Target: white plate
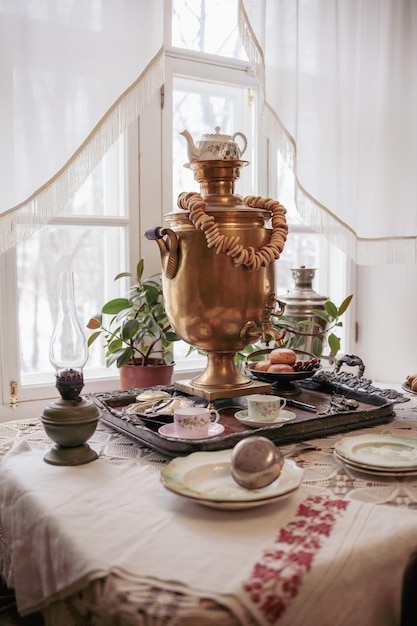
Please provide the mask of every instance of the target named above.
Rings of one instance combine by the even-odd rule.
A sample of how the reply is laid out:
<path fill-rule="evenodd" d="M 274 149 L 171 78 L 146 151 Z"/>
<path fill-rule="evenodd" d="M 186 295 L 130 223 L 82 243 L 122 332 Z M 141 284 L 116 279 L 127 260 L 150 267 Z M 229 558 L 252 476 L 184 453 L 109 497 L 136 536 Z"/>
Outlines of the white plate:
<path fill-rule="evenodd" d="M 242 410 L 235 413 L 235 417 L 243 424 L 248 426 L 252 428 L 260 428 L 262 427 L 282 425 L 287 422 L 292 421 L 296 416 L 296 414 L 290 411 L 283 409 L 280 413 L 279 417 L 272 421 L 264 422 L 258 421 L 253 419 L 249 417 L 247 410 Z"/>
<path fill-rule="evenodd" d="M 198 440 L 205 439 L 216 436 L 220 434 L 224 431 L 224 426 L 218 423 L 209 424 L 208 435 L 203 437 L 179 437 L 175 432 L 174 423 L 170 423 L 162 426 L 158 429 L 158 433 L 168 437 L 175 438 L 175 439 Z"/>
<path fill-rule="evenodd" d="M 384 469 L 379 469 L 374 467 L 370 467 L 359 463 L 356 463 L 347 459 L 340 455 L 334 449 L 333 453 L 335 458 L 344 465 L 352 470 L 356 471 L 377 477 L 382 477 L 389 478 L 387 477 L 415 476 L 417 473 L 417 469 L 396 470 Z"/>
<path fill-rule="evenodd" d="M 281 475 L 269 485 L 260 489 L 246 489 L 235 482 L 231 474 L 231 449 L 210 452 L 196 452 L 184 457 L 177 457 L 161 470 L 161 482 L 168 490 L 208 507 L 220 509 L 237 510 L 252 508 L 271 503 L 286 497 L 298 488 L 301 483 L 303 471 L 292 459 L 286 459 Z"/>
<path fill-rule="evenodd" d="M 367 434 L 349 437 L 345 437 L 335 444 L 335 450 L 338 456 L 356 465 L 367 469 L 386 470 L 398 472 L 408 472 L 411 470 L 417 470 L 417 439 L 388 435 Z"/>

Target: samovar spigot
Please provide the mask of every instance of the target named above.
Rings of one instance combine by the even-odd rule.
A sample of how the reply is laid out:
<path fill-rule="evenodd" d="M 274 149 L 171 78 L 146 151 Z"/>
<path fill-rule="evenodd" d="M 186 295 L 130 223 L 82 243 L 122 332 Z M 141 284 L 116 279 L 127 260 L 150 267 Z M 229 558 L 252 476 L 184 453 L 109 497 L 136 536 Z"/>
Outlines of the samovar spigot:
<path fill-rule="evenodd" d="M 268 300 L 263 313 L 262 330 L 262 340 L 266 345 L 268 347 L 270 341 L 275 340 L 280 347 L 284 344 L 284 338 L 286 333 L 286 329 L 279 329 L 274 328 L 271 318 L 274 317 L 278 317 L 282 316 L 285 310 L 286 303 L 276 298 L 274 293 L 270 293 Z M 278 305 L 278 309 L 274 308 Z"/>
<path fill-rule="evenodd" d="M 271 320 L 272 317 L 280 317 L 285 312 L 285 303 L 275 298 L 275 294 L 271 293 L 268 297 L 268 300 L 263 311 L 261 326 L 257 325 L 255 321 L 251 320 L 247 320 L 241 329 L 240 336 L 244 339 L 254 338 L 256 340 L 261 338 L 264 343 L 268 346 L 270 341 L 276 341 L 278 345 L 283 345 L 286 332 L 285 328 L 279 330 L 274 327 Z M 273 310 L 277 305 L 279 306 L 278 310 Z"/>
<path fill-rule="evenodd" d="M 284 345 L 284 340 L 286 332 L 286 329 L 276 330 L 269 321 L 269 324 L 262 328 L 262 340 L 268 348 L 270 341 L 274 340 L 280 346 Z"/>

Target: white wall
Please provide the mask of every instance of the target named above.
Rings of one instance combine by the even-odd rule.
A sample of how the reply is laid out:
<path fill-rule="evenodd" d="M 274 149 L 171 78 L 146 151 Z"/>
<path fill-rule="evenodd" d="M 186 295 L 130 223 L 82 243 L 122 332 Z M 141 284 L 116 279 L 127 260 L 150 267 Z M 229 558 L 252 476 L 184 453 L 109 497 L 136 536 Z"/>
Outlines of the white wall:
<path fill-rule="evenodd" d="M 362 266 L 357 267 L 357 289 L 355 298 L 359 328 L 359 336 L 354 351 L 365 363 L 365 377 L 375 381 L 382 381 L 402 384 L 406 379 L 407 375 L 417 372 L 417 264 L 400 264 L 398 265 Z"/>

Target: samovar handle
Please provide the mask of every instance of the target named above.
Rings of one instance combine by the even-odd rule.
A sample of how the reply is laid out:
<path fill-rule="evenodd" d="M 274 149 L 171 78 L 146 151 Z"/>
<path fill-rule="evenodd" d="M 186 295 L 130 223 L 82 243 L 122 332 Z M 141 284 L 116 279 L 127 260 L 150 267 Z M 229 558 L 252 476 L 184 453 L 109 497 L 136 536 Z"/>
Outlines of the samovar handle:
<path fill-rule="evenodd" d="M 152 240 L 156 241 L 160 249 L 162 265 L 165 277 L 172 280 L 177 273 L 179 260 L 178 255 L 178 238 L 175 232 L 171 229 L 158 226 L 146 229 L 145 236 L 148 240 Z M 166 234 L 167 240 L 163 239 Z"/>

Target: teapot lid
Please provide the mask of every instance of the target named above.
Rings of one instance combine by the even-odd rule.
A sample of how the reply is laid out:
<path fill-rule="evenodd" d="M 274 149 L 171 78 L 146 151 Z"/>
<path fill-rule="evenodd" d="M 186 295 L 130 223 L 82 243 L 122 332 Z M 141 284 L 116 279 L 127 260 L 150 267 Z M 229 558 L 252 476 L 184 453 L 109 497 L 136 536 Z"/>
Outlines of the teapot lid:
<path fill-rule="evenodd" d="M 228 141 L 229 141 L 233 138 L 229 135 L 225 134 L 221 134 L 220 131 L 221 130 L 220 126 L 216 126 L 215 129 L 215 133 L 208 133 L 203 135 L 203 139 L 206 140 Z"/>

